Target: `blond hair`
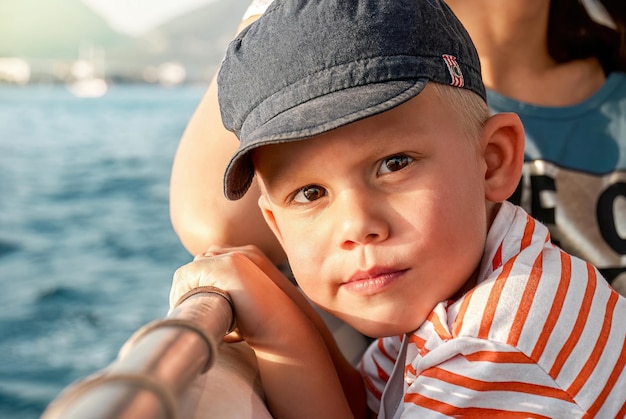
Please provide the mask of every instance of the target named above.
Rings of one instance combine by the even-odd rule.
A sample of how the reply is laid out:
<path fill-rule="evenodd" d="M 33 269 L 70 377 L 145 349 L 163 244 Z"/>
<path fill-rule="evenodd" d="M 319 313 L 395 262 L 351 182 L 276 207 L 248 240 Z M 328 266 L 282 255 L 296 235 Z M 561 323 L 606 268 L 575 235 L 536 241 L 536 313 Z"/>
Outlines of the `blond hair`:
<path fill-rule="evenodd" d="M 450 103 L 460 119 L 465 130 L 469 137 L 477 140 L 480 136 L 484 123 L 490 116 L 490 111 L 486 103 L 480 96 L 473 92 L 466 89 L 450 86 L 435 82 L 430 83 L 440 96 L 443 99 Z"/>

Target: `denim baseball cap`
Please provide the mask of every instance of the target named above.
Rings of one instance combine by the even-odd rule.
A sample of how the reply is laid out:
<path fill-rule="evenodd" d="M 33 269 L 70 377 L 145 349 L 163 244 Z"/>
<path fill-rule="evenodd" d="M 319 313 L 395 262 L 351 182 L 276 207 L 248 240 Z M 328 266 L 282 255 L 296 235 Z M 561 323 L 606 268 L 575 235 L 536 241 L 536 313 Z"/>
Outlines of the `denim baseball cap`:
<path fill-rule="evenodd" d="M 390 109 L 403 103 L 420 93 L 428 81 L 469 89 L 486 100 L 485 88 L 482 82 L 478 55 L 468 33 L 445 3 L 440 0 L 275 0 L 260 18 L 241 32 L 229 45 L 218 75 L 218 93 L 221 115 L 225 127 L 236 134 L 241 143 L 225 171 L 224 192 L 228 199 L 235 200 L 243 196 L 251 184 L 254 174 L 250 151 L 260 146 L 305 139 Z"/>

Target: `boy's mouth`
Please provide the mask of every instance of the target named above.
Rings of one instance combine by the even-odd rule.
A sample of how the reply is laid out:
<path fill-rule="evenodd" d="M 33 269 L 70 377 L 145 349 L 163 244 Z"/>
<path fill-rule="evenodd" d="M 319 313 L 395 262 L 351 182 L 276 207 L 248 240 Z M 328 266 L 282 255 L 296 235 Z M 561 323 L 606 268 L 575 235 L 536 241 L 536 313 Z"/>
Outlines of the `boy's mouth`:
<path fill-rule="evenodd" d="M 373 295 L 381 292 L 387 288 L 406 273 L 409 269 L 405 269 L 378 267 L 374 267 L 364 271 L 358 271 L 351 276 L 342 286 L 342 287 L 350 292 L 363 295 Z"/>

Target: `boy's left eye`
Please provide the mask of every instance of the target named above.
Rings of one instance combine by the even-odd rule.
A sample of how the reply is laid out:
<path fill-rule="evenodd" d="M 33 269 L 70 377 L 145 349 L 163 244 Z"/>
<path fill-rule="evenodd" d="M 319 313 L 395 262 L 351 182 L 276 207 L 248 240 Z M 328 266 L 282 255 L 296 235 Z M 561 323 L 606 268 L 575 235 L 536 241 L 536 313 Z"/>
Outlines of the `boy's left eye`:
<path fill-rule="evenodd" d="M 379 169 L 379 174 L 383 174 L 397 171 L 402 169 L 409 165 L 413 160 L 412 158 L 406 155 L 402 154 L 398 154 L 385 158 L 382 162 Z"/>

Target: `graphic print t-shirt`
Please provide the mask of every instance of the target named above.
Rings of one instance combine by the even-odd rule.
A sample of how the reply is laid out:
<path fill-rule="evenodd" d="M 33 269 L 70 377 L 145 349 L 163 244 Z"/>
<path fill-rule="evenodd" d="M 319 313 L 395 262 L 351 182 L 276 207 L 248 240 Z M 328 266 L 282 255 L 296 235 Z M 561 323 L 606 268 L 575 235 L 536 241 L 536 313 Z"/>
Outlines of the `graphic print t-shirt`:
<path fill-rule="evenodd" d="M 590 262 L 599 268 L 603 275 L 621 295 L 626 295 L 626 74 L 614 73 L 607 78 L 604 86 L 586 101 L 575 106 L 554 108 L 529 105 L 512 100 L 492 91 L 488 91 L 488 104 L 494 112 L 516 112 L 522 120 L 526 134 L 524 175 L 520 186 L 510 201 L 521 205 L 533 216 L 548 226 L 551 232 L 553 241 L 567 251 Z"/>

